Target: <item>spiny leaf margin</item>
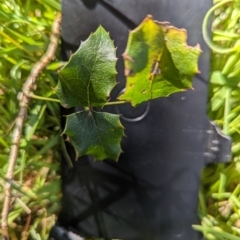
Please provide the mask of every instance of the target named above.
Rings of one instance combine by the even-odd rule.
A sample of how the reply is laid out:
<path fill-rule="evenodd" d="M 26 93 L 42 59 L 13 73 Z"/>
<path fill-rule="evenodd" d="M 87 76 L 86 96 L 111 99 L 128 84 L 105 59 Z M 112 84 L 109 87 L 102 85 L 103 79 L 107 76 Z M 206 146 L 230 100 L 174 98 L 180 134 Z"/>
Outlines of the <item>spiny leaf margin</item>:
<path fill-rule="evenodd" d="M 122 151 L 121 148 L 120 143 L 124 134 L 124 129 L 121 124 L 119 115 L 102 112 L 96 112 L 92 110 L 85 110 L 72 114 L 68 115 L 65 128 L 63 133 L 67 134 L 68 138 L 67 140 L 74 146 L 76 153 L 77 157 L 85 155 L 91 155 L 97 160 L 112 159 L 117 161 Z"/>
<path fill-rule="evenodd" d="M 116 50 L 112 41 L 109 35 L 101 25 L 86 41 L 82 42 L 79 48 L 75 53 L 71 55 L 69 62 L 59 71 L 59 80 L 55 90 L 63 107 L 68 108 L 77 106 L 90 107 L 103 107 L 106 103 L 111 91 L 116 84 L 115 75 L 116 77 Z"/>
<path fill-rule="evenodd" d="M 170 26 L 168 22 L 155 22 L 150 14 L 144 20 L 137 28 L 130 32 L 126 49 L 123 55 L 125 67 L 125 74 L 127 78 L 126 90 L 118 99 L 123 100 L 130 101 L 133 106 L 135 106 L 145 101 L 156 98 L 168 96 L 173 93 L 185 90 L 192 87 L 192 80 L 194 75 L 199 72 L 198 69 L 198 58 L 201 52 L 201 50 L 198 44 L 194 47 L 191 47 L 186 44 L 187 38 L 187 34 L 185 29 L 178 29 L 172 26 Z"/>

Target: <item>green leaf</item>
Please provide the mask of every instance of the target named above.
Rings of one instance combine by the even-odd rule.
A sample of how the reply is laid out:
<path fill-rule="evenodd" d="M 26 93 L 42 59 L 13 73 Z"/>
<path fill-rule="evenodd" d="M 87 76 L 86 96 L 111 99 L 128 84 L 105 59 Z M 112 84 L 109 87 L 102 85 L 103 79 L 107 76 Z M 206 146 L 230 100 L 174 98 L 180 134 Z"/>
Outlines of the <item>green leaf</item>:
<path fill-rule="evenodd" d="M 100 107 L 104 106 L 112 89 L 116 84 L 115 76 L 116 72 L 115 66 L 116 64 L 116 51 L 108 33 L 100 26 L 95 33 L 91 34 L 87 40 L 81 43 L 80 48 L 71 56 L 70 60 L 60 72 L 59 81 L 56 90 L 56 92 L 63 106 L 66 107 L 82 106 L 87 107 L 91 106 L 94 107 Z"/>
<path fill-rule="evenodd" d="M 71 142 L 75 149 L 78 157 L 84 155 L 93 155 L 94 158 L 98 160 L 103 160 L 107 158 L 113 159 L 117 161 L 121 152 L 120 142 L 124 134 L 123 126 L 121 124 L 119 119 L 119 115 L 101 112 L 97 112 L 90 110 L 75 113 L 67 116 L 67 120 L 66 125 L 64 132 L 68 135 L 68 140 Z"/>
<path fill-rule="evenodd" d="M 167 22 L 162 23 L 154 21 L 151 16 L 147 16 L 143 22 L 134 30 L 130 32 L 126 50 L 123 55 L 125 66 L 125 74 L 127 78 L 126 91 L 118 98 L 121 100 L 125 100 L 130 101 L 133 106 L 135 106 L 145 101 L 160 97 L 168 96 L 173 93 L 181 91 L 191 87 L 194 74 L 198 72 L 197 62 L 201 51 L 198 45 L 195 47 L 189 47 L 186 43 L 187 37 L 185 29 L 178 29 L 165 23 Z"/>

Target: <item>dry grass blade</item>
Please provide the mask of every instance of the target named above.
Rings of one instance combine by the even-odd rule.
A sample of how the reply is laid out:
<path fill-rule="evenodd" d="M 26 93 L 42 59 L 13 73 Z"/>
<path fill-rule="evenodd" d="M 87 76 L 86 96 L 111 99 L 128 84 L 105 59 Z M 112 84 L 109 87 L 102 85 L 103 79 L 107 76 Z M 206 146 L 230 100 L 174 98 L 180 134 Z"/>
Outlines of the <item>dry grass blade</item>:
<path fill-rule="evenodd" d="M 50 38 L 50 42 L 48 48 L 46 52 L 42 57 L 34 66 L 23 87 L 21 95 L 19 100 L 20 104 L 19 103 L 20 108 L 16 119 L 15 126 L 13 131 L 12 140 L 12 144 L 10 153 L 9 158 L 9 162 L 8 169 L 6 175 L 6 179 L 8 179 L 5 186 L 5 197 L 2 212 L 2 231 L 3 239 L 9 240 L 8 227 L 8 216 L 11 200 L 11 185 L 10 181 L 12 180 L 15 165 L 18 154 L 19 144 L 22 133 L 23 126 L 24 122 L 27 112 L 27 108 L 30 100 L 30 96 L 32 92 L 36 87 L 35 82 L 37 78 L 48 63 L 54 58 L 58 43 L 58 39 L 60 28 L 61 17 L 62 16 L 58 15 L 55 20 L 52 27 L 52 33 Z"/>

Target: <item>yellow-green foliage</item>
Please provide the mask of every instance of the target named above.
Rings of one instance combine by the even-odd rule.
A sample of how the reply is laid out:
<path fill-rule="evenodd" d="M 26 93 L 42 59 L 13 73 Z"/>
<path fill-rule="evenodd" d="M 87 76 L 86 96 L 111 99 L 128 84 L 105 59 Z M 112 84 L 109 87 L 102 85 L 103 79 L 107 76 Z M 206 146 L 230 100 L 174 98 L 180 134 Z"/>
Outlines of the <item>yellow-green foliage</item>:
<path fill-rule="evenodd" d="M 55 103 L 37 100 L 31 100 L 28 110 L 28 114 L 25 122 L 23 134 L 21 140 L 19 153 L 14 173 L 13 195 L 13 199 L 11 211 L 9 215 L 9 221 L 10 235 L 11 239 L 47 239 L 49 229 L 55 222 L 57 213 L 60 207 L 59 201 L 61 196 L 60 191 L 60 184 L 58 172 L 59 166 L 58 146 L 60 142 L 59 111 L 59 105 Z M 22 87 L 33 66 L 40 58 L 48 46 L 52 23 L 60 9 L 60 4 L 58 0 L 8 0 L 0 2 L 0 117 L 0 212 L 4 196 L 5 175 L 8 165 L 8 159 L 11 143 L 11 136 L 15 118 L 19 108 L 18 94 Z M 56 84 L 54 72 L 58 64 L 52 62 L 37 80 L 37 89 L 36 94 L 43 96 L 50 96 L 52 93 L 52 89 Z"/>

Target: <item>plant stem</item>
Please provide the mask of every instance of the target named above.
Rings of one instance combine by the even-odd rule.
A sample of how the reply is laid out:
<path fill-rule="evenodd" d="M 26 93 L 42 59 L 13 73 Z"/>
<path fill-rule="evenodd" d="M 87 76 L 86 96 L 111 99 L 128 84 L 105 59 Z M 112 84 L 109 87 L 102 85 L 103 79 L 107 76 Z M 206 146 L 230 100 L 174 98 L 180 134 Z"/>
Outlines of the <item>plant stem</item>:
<path fill-rule="evenodd" d="M 6 178 L 2 172 L 0 172 L 0 178 L 5 181 L 5 182 L 10 184 L 12 188 L 19 192 L 20 193 L 32 199 L 36 199 L 38 198 L 36 194 L 35 196 L 35 193 L 29 189 L 27 190 L 23 188 L 22 187 L 22 186 L 18 184 L 14 181 L 11 178 L 11 180 Z"/>
<path fill-rule="evenodd" d="M 63 138 L 61 138 L 61 145 L 64 157 L 67 163 L 69 168 L 73 168 L 73 165 L 70 157 L 67 151 L 66 146 L 63 140 Z"/>
<path fill-rule="evenodd" d="M 106 106 L 117 105 L 122 104 L 129 103 L 129 101 L 116 101 L 112 102 L 108 102 L 104 105 Z"/>
<path fill-rule="evenodd" d="M 34 94 L 31 94 L 30 97 L 34 99 L 42 100 L 47 101 L 56 102 L 60 103 L 60 100 L 58 99 L 51 98 L 39 96 Z"/>
<path fill-rule="evenodd" d="M 60 103 L 60 100 L 58 99 L 51 98 L 39 96 L 34 94 L 29 95 L 31 96 L 31 98 L 45 101 L 49 101 L 56 102 Z M 129 101 L 115 101 L 111 102 L 108 102 L 104 105 L 106 106 L 117 105 L 122 104 L 129 103 Z M 86 107 L 85 110 L 89 110 L 89 107 Z"/>
<path fill-rule="evenodd" d="M 35 90 L 37 86 L 35 84 L 37 78 L 48 63 L 52 60 L 55 55 L 56 50 L 58 45 L 59 37 L 58 39 L 60 29 L 61 15 L 59 14 L 56 18 L 53 24 L 52 29 L 52 33 L 50 37 L 50 42 L 48 48 L 46 52 L 36 64 L 35 64 L 25 82 L 22 89 L 22 93 L 19 100 L 19 109 L 18 114 L 15 121 L 15 126 L 13 130 L 12 139 L 12 143 L 10 152 L 9 157 L 7 173 L 5 178 L 8 180 L 5 185 L 5 196 L 3 205 L 2 210 L 2 221 L 1 225 L 2 229 L 2 235 L 3 239 L 8 240 L 10 239 L 8 229 L 8 215 L 10 210 L 11 200 L 12 199 L 11 192 L 12 185 L 11 184 L 13 177 L 16 161 L 18 157 L 19 146 L 25 119 L 27 114 L 31 93 Z"/>

